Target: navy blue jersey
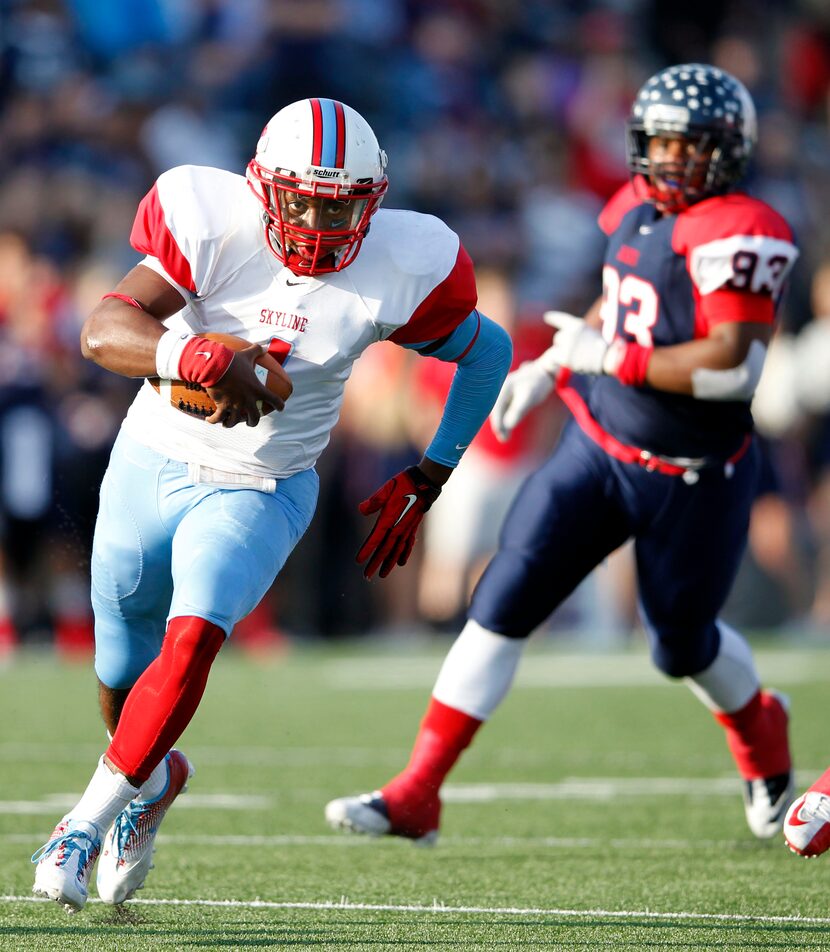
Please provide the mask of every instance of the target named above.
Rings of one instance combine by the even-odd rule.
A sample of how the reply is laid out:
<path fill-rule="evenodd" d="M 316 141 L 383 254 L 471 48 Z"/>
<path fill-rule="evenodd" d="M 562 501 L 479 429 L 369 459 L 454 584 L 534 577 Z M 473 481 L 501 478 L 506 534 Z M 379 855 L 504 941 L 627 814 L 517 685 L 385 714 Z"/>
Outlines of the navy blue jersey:
<path fill-rule="evenodd" d="M 740 193 L 709 198 L 676 215 L 663 215 L 641 199 L 635 184 L 630 182 L 612 198 L 598 219 L 609 239 L 603 272 L 603 334 L 610 343 L 616 336 L 649 347 L 671 346 L 707 336 L 714 324 L 731 321 L 772 323 L 783 283 L 798 254 L 788 223 L 764 202 Z M 717 402 L 621 384 L 614 377 L 602 376 L 577 384 L 585 392 L 591 414 L 604 430 L 623 442 L 662 455 L 678 457 L 727 457 L 737 449 L 753 427 L 749 403 L 741 401 Z"/>

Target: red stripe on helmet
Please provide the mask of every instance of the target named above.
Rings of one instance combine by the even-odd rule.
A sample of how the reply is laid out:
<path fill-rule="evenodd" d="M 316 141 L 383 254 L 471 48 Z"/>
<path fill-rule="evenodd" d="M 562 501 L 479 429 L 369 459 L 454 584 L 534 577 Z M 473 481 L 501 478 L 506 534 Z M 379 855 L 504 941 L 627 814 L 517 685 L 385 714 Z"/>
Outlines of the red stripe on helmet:
<path fill-rule="evenodd" d="M 319 99 L 311 99 L 310 102 L 312 111 L 313 123 L 313 142 L 312 149 L 311 164 L 317 166 L 321 165 L 323 135 L 322 112 Z"/>
<path fill-rule="evenodd" d="M 345 163 L 345 146 L 346 142 L 345 121 L 345 115 L 342 103 L 335 101 L 334 104 L 336 119 L 336 153 L 335 166 L 338 168 L 343 168 Z"/>

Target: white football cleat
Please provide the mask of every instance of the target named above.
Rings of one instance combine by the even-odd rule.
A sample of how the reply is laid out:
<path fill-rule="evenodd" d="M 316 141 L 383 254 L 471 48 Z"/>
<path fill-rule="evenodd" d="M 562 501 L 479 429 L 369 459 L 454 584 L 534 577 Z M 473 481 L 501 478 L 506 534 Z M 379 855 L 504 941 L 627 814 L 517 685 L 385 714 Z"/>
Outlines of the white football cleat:
<path fill-rule="evenodd" d="M 830 770 L 827 770 L 790 808 L 784 821 L 784 834 L 786 843 L 793 852 L 801 856 L 814 858 L 825 852 L 830 846 Z"/>
<path fill-rule="evenodd" d="M 325 808 L 325 818 L 332 828 L 365 835 L 378 836 L 389 834 L 391 827 L 382 798 L 378 790 L 373 793 L 335 799 L 329 802 Z"/>
<path fill-rule="evenodd" d="M 59 822 L 46 844 L 33 854 L 32 862 L 37 864 L 33 889 L 35 895 L 53 900 L 64 906 L 68 913 L 79 912 L 84 906 L 88 897 L 88 888 L 92 870 L 101 848 L 101 831 L 94 823 L 72 819 L 68 815 Z"/>
<path fill-rule="evenodd" d="M 142 888 L 152 865 L 155 839 L 162 820 L 176 797 L 187 789 L 187 782 L 194 773 L 194 768 L 180 751 L 172 749 L 165 758 L 168 770 L 167 787 L 158 797 L 150 801 L 133 799 L 116 819 L 105 836 L 97 873 L 96 884 L 99 896 L 105 903 L 120 904 L 131 898 L 137 890 Z"/>
<path fill-rule="evenodd" d="M 793 772 L 788 772 L 771 778 L 759 778 L 745 781 L 743 794 L 746 818 L 751 831 L 758 838 L 767 839 L 777 835 L 783 827 L 785 814 L 793 800 L 795 793 Z"/>
<path fill-rule="evenodd" d="M 388 808 L 380 790 L 372 793 L 340 798 L 330 801 L 325 807 L 325 818 L 332 828 L 370 836 L 395 835 L 410 839 L 418 846 L 432 846 L 438 839 L 438 829 L 433 829 L 421 835 L 415 835 L 394 829 L 388 815 Z"/>

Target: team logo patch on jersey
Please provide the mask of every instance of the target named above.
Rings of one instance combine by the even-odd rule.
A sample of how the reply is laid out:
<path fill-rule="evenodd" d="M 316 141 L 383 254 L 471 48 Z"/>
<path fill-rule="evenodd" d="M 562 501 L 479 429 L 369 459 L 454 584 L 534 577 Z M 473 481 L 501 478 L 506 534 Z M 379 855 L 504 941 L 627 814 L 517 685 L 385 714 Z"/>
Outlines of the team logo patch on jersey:
<path fill-rule="evenodd" d="M 619 249 L 616 255 L 617 260 L 634 268 L 638 263 L 640 255 L 639 250 L 627 245 L 622 245 Z"/>

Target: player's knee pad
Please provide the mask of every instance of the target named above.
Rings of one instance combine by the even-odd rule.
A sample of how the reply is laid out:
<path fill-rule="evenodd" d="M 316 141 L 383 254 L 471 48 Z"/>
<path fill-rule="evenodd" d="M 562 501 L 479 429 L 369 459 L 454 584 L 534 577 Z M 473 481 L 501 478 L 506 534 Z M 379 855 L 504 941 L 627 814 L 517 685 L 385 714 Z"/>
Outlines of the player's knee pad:
<path fill-rule="evenodd" d="M 117 656 L 110 652 L 104 653 L 96 649 L 94 669 L 98 679 L 105 687 L 115 690 L 127 690 L 131 688 L 148 665 L 153 659 L 137 662 L 135 658 L 124 656 Z"/>
<path fill-rule="evenodd" d="M 717 628 L 714 622 L 703 626 L 667 625 L 656 626 L 646 621 L 646 627 L 652 660 L 655 666 L 668 677 L 677 678 L 690 677 L 707 668 L 712 662 L 717 654 L 719 639 Z"/>
<path fill-rule="evenodd" d="M 163 631 L 157 631 L 155 626 L 149 622 L 133 620 L 129 623 L 96 613 L 95 673 L 102 684 L 113 689 L 130 689 L 146 669 L 157 658 L 163 638 Z"/>
<path fill-rule="evenodd" d="M 522 553 L 502 548 L 492 560 L 474 591 L 467 617 L 489 632 L 500 634 L 507 638 L 524 641 L 553 610 L 559 602 L 551 593 L 551 586 L 545 581 L 548 574 L 544 567 L 531 564 Z"/>

